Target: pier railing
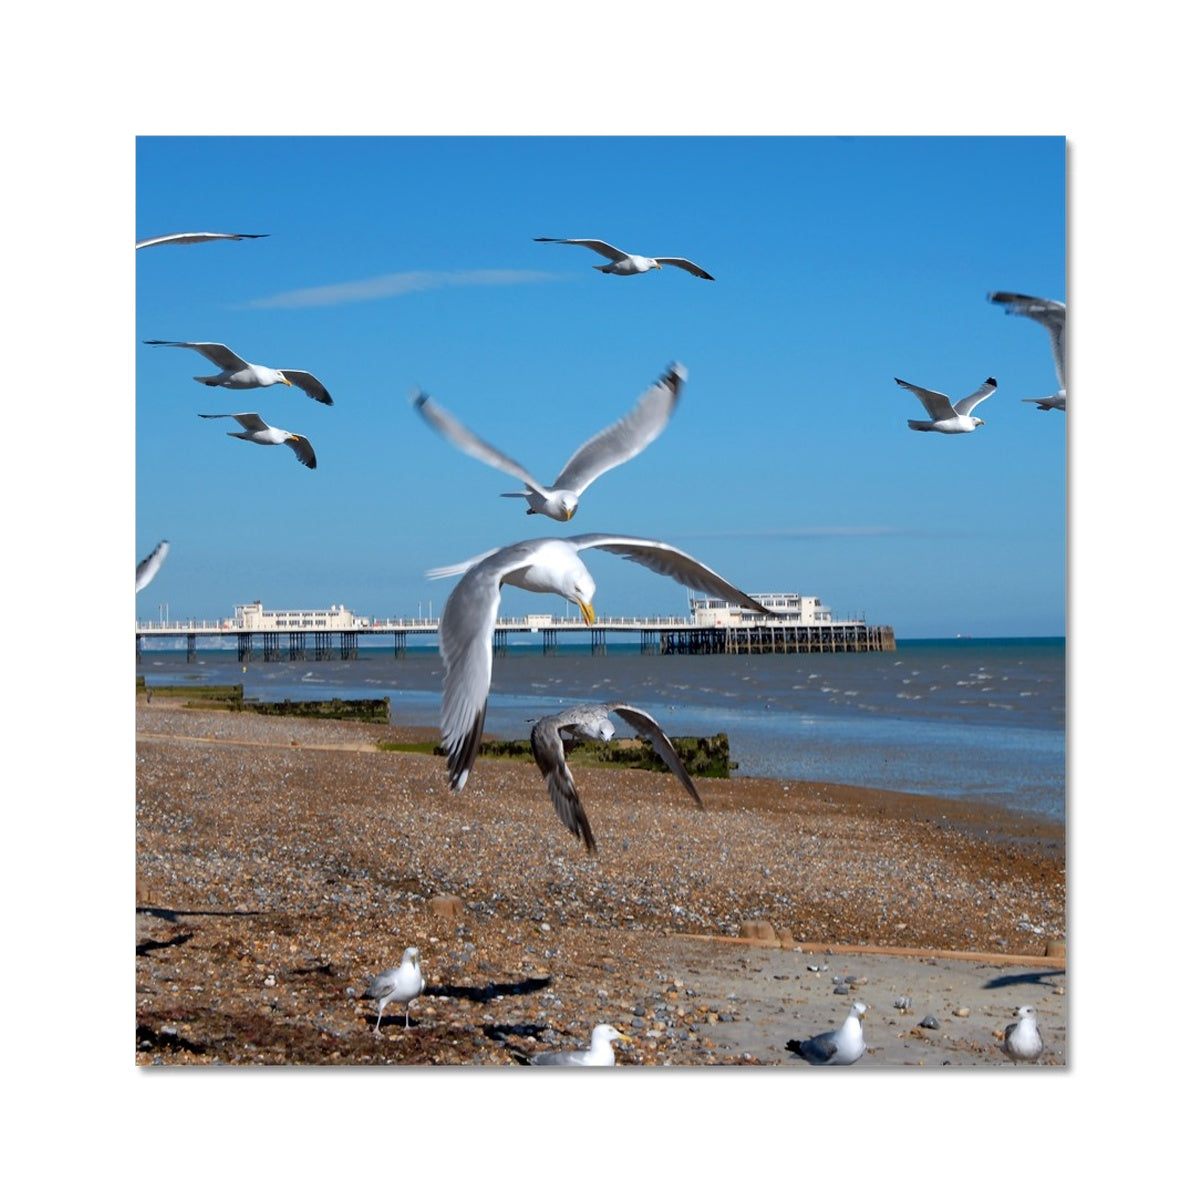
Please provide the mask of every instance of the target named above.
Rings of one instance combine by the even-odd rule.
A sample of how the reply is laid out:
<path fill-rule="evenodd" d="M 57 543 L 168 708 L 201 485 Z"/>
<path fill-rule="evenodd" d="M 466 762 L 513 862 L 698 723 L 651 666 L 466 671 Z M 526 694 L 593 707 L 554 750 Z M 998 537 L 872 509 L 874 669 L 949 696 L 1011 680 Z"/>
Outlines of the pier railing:
<path fill-rule="evenodd" d="M 896 651 L 894 632 L 891 626 L 868 626 L 864 620 L 797 622 L 782 614 L 769 617 L 744 617 L 732 624 L 703 624 L 680 616 L 600 617 L 590 626 L 578 617 L 531 614 L 520 617 L 500 617 L 493 632 L 494 653 L 506 654 L 511 634 L 541 634 L 543 654 L 556 654 L 559 634 L 588 634 L 592 654 L 606 654 L 608 634 L 638 633 L 643 654 L 756 654 Z M 268 628 L 243 626 L 233 621 L 144 621 L 135 623 L 136 651 L 139 662 L 147 643 L 173 639 L 184 640 L 188 661 L 194 661 L 199 640 L 236 639 L 238 661 L 262 660 L 357 659 L 359 639 L 392 635 L 394 657 L 405 657 L 409 635 L 437 635 L 439 626 L 437 618 L 351 618 L 319 627 L 302 622 L 295 626 L 281 624 Z"/>

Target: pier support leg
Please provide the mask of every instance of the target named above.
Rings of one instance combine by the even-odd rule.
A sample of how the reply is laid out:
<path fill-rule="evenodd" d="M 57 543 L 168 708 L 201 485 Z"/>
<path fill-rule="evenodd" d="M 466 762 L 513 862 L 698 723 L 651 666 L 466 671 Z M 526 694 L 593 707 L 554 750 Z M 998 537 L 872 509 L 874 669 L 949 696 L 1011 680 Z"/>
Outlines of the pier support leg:
<path fill-rule="evenodd" d="M 394 631 L 394 657 L 398 659 L 406 658 L 406 631 Z"/>

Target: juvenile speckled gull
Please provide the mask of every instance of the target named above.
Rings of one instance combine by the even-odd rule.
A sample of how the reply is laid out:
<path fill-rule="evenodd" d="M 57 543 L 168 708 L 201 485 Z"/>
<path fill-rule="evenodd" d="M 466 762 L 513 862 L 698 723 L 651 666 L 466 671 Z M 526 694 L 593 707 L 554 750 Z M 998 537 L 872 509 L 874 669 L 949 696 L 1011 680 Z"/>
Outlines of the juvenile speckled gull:
<path fill-rule="evenodd" d="M 333 404 L 330 394 L 321 382 L 307 370 L 271 368 L 248 362 L 220 343 L 146 340 L 144 344 L 194 349 L 222 369 L 219 375 L 192 377 L 197 381 L 213 387 L 218 386 L 234 389 L 244 389 L 269 386 L 280 383 L 301 388 L 310 398 L 327 405 Z"/>
<path fill-rule="evenodd" d="M 908 419 L 909 429 L 950 434 L 970 433 L 986 423 L 981 419 L 970 415 L 975 407 L 994 393 L 997 387 L 996 379 L 989 377 L 975 392 L 952 405 L 946 395 L 932 391 L 896 378 L 895 382 L 918 396 L 932 419 L 927 421 Z"/>
<path fill-rule="evenodd" d="M 445 668 L 441 714 L 442 744 L 447 753 L 449 778 L 454 791 L 462 790 L 477 755 L 482 736 L 492 669 L 492 637 L 499 609 L 501 587 L 507 583 L 533 592 L 555 593 L 578 605 L 588 626 L 596 621 L 592 603 L 596 584 L 579 556 L 580 551 L 597 548 L 623 557 L 696 590 L 768 616 L 766 608 L 689 555 L 665 543 L 643 538 L 606 534 L 592 534 L 563 539 L 551 538 L 532 539 L 490 551 L 465 562 L 429 571 L 426 576 L 433 579 L 464 574 L 448 597 L 439 626 L 439 647 Z"/>
<path fill-rule="evenodd" d="M 642 395 L 633 409 L 618 421 L 594 436 L 575 451 L 552 485 L 548 487 L 536 481 L 526 468 L 468 430 L 424 393 L 419 393 L 414 402 L 418 412 L 428 423 L 462 451 L 521 480 L 527 485 L 524 493 L 503 493 L 504 496 L 522 498 L 528 503 L 528 514 L 540 513 L 559 521 L 566 521 L 575 515 L 582 492 L 602 474 L 634 457 L 659 436 L 674 412 L 687 373 L 681 364 L 672 364 L 653 386 Z"/>
<path fill-rule="evenodd" d="M 615 1065 L 615 1056 L 612 1046 L 613 1041 L 632 1041 L 630 1037 L 608 1024 L 600 1024 L 593 1029 L 589 1049 L 557 1052 L 546 1051 L 533 1055 L 529 1060 L 531 1065 L 540 1066 L 590 1067 L 605 1067 Z"/>
<path fill-rule="evenodd" d="M 308 468 L 315 469 L 317 465 L 315 453 L 307 437 L 268 424 L 256 413 L 224 413 L 220 414 L 197 414 L 206 419 L 231 418 L 243 425 L 243 431 L 229 431 L 227 435 L 262 445 L 287 445 L 293 450 L 298 460 Z"/>
<path fill-rule="evenodd" d="M 1005 1027 L 1003 1046 L 1005 1054 L 1015 1061 L 1035 1061 L 1043 1051 L 1044 1045 L 1042 1037 L 1036 1023 L 1034 1007 L 1021 1005 L 1014 1013 L 1020 1020 Z"/>
<path fill-rule="evenodd" d="M 361 998 L 377 1000 L 378 1004 L 377 1021 L 374 1032 L 378 1035 L 384 1008 L 390 1002 L 404 1003 L 405 1007 L 405 1029 L 409 1028 L 409 1006 L 423 991 L 425 982 L 420 968 L 419 951 L 416 947 L 408 947 L 404 952 L 401 965 L 397 968 L 386 971 L 371 979 Z"/>
<path fill-rule="evenodd" d="M 643 710 L 621 703 L 578 705 L 538 721 L 533 727 L 531 741 L 534 758 L 547 783 L 550 797 L 560 818 L 572 834 L 582 838 L 589 853 L 596 853 L 596 844 L 566 759 L 564 739 L 610 741 L 616 731 L 607 714 L 613 713 L 626 721 L 639 733 L 648 738 L 658 754 L 701 808 L 703 804 L 691 778 L 666 734 L 653 718 Z"/>
<path fill-rule="evenodd" d="M 849 1065 L 859 1060 L 865 1051 L 865 1042 L 862 1029 L 861 1020 L 867 1006 L 860 1001 L 855 1001 L 847 1018 L 839 1029 L 824 1032 L 804 1041 L 794 1039 L 787 1042 L 785 1047 L 814 1065 Z"/>
<path fill-rule="evenodd" d="M 675 266 L 705 280 L 714 280 L 713 276 L 690 260 L 678 257 L 653 257 L 627 253 L 603 241 L 596 239 L 564 239 L 537 237 L 534 241 L 571 245 L 582 245 L 611 260 L 608 264 L 594 265 L 594 269 L 608 274 L 625 275 L 641 274 L 665 265 Z"/>
<path fill-rule="evenodd" d="M 135 248 L 139 249 L 155 245 L 176 244 L 174 245 L 191 244 L 220 240 L 234 240 L 255 239 L 270 236 L 265 234 L 204 232 L 193 232 L 189 233 L 176 233 L 145 239 L 137 242 Z"/>
<path fill-rule="evenodd" d="M 169 551 L 169 544 L 168 540 L 161 540 L 151 552 L 137 564 L 135 575 L 135 594 L 145 588 L 156 575 Z"/>
<path fill-rule="evenodd" d="M 1065 358 L 1065 332 L 1066 306 L 1062 302 L 1010 292 L 993 292 L 988 295 L 989 301 L 1005 306 L 1009 315 L 1023 315 L 1041 324 L 1048 331 L 1059 389 L 1054 395 L 1040 398 L 1023 398 L 1024 402 L 1035 403 L 1042 412 L 1054 409 L 1065 411 L 1066 401 Z"/>

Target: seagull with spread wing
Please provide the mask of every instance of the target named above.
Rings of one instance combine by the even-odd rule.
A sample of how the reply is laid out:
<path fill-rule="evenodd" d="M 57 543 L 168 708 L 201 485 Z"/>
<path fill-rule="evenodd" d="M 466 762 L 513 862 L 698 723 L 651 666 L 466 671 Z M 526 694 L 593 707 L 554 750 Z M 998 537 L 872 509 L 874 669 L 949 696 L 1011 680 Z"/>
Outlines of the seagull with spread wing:
<path fill-rule="evenodd" d="M 532 539 L 489 551 L 463 563 L 426 572 L 433 579 L 463 574 L 447 600 L 439 626 L 439 648 L 445 668 L 441 714 L 442 745 L 447 755 L 450 784 L 455 791 L 461 791 L 477 756 L 482 737 L 492 669 L 492 637 L 499 611 L 501 587 L 508 584 L 538 593 L 555 593 L 578 605 L 587 625 L 596 622 L 592 600 L 597 586 L 580 557 L 580 551 L 598 549 L 618 555 L 698 591 L 718 597 L 762 615 L 771 616 L 769 610 L 691 556 L 663 542 L 644 538 L 606 534 L 588 534 L 565 539 L 551 538 Z"/>
<path fill-rule="evenodd" d="M 566 760 L 566 742 L 596 740 L 608 743 L 615 734 L 615 728 L 608 718 L 611 713 L 625 720 L 640 734 L 648 738 L 660 757 L 701 808 L 703 804 L 692 780 L 671 742 L 657 722 L 643 710 L 621 703 L 593 703 L 574 706 L 555 715 L 543 717 L 533 727 L 531 741 L 534 758 L 546 781 L 555 810 L 569 831 L 584 841 L 588 854 L 596 853 L 596 843 L 577 791 L 575 781 Z"/>
<path fill-rule="evenodd" d="M 990 377 L 974 392 L 953 405 L 947 396 L 896 378 L 897 384 L 913 392 L 921 400 L 931 419 L 925 421 L 908 419 L 909 429 L 947 434 L 969 433 L 986 423 L 980 418 L 971 416 L 972 410 L 980 403 L 993 394 L 997 387 L 996 379 Z"/>
<path fill-rule="evenodd" d="M 628 253 L 598 239 L 561 239 L 539 237 L 532 239 L 539 242 L 584 246 L 609 259 L 609 263 L 601 265 L 595 264 L 593 268 L 606 274 L 625 275 L 641 274 L 668 265 L 682 269 L 702 279 L 713 281 L 713 276 L 690 260 L 678 257 L 651 257 Z"/>
<path fill-rule="evenodd" d="M 218 375 L 193 377 L 199 382 L 211 387 L 219 386 L 234 389 L 244 389 L 269 386 L 280 383 L 301 388 L 309 397 L 325 405 L 333 405 L 330 394 L 323 384 L 310 372 L 296 369 L 275 369 L 247 362 L 222 343 L 146 340 L 145 344 L 194 349 L 222 370 Z"/>
<path fill-rule="evenodd" d="M 270 236 L 265 234 L 232 233 L 210 232 L 187 232 L 169 234 L 146 239 L 137 242 L 135 248 L 139 249 L 157 245 L 180 245 L 222 240 L 234 240 L 255 239 Z"/>
<path fill-rule="evenodd" d="M 1036 321 L 1046 329 L 1049 335 L 1059 389 L 1054 395 L 1040 398 L 1023 398 L 1024 402 L 1035 403 L 1042 412 L 1054 409 L 1065 411 L 1066 401 L 1065 360 L 1065 330 L 1066 306 L 1062 302 L 1010 292 L 994 292 L 987 295 L 990 301 L 1004 306 L 1009 315 L 1022 315 Z"/>
<path fill-rule="evenodd" d="M 242 431 L 229 431 L 228 436 L 250 441 L 260 445 L 287 445 L 293 450 L 298 460 L 308 469 L 315 469 L 317 465 L 315 453 L 307 437 L 268 424 L 256 413 L 225 413 L 221 414 L 197 414 L 206 419 L 231 418 L 242 424 Z"/>
<path fill-rule="evenodd" d="M 417 412 L 435 429 L 466 454 L 520 479 L 527 486 L 523 493 L 502 493 L 507 497 L 522 498 L 528 503 L 528 514 L 540 513 L 559 521 L 568 521 L 575 515 L 582 492 L 602 474 L 636 456 L 662 432 L 674 411 L 687 376 L 682 364 L 671 364 L 655 384 L 642 395 L 633 409 L 618 421 L 594 436 L 575 451 L 552 485 L 546 486 L 536 481 L 526 468 L 474 434 L 424 393 L 419 393 L 414 401 Z"/>

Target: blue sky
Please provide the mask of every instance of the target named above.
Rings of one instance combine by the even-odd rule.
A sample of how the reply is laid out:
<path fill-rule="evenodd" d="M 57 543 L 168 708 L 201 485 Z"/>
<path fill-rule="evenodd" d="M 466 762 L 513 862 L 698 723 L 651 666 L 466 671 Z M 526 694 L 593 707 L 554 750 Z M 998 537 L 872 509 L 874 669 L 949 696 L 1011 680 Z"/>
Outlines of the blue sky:
<path fill-rule="evenodd" d="M 1063 635 L 1066 627 L 1066 420 L 1020 401 L 1057 387 L 1046 332 L 985 300 L 997 288 L 1066 299 L 1066 143 L 1061 137 L 500 137 L 138 138 L 136 149 L 136 237 L 197 229 L 270 233 L 261 240 L 136 251 L 136 558 L 167 537 L 172 555 L 136 604 L 140 619 L 227 617 L 235 604 L 260 598 L 268 608 L 341 604 L 377 618 L 440 609 L 454 581 L 426 581 L 424 571 L 523 538 L 600 531 L 660 538 L 686 550 L 747 591 L 794 589 L 819 596 L 836 613 L 894 625 L 899 636 Z M 625 413 L 670 360 L 684 363 L 690 378 L 671 425 L 641 456 L 596 481 L 569 526 L 526 515 L 520 502 L 500 498 L 516 481 L 459 453 L 416 418 L 409 397 L 418 386 L 549 484 L 580 442 Z M 236 392 L 193 382 L 211 366 L 192 350 L 146 346 L 143 339 L 223 342 L 252 362 L 312 370 L 334 395 L 329 409 L 285 387 Z M 682 587 L 607 554 L 588 555 L 602 615 L 684 612 Z M 905 422 L 925 413 L 894 376 L 961 398 L 992 374 L 1000 387 L 975 413 L 988 423 L 968 437 L 913 433 Z M 716 277 L 709 283 L 672 268 L 628 279 L 599 274 L 586 248 L 537 244 L 534 237 L 600 237 L 630 251 L 690 257 Z M 245 445 L 196 413 L 249 411 L 311 438 L 320 466 L 306 472 L 287 450 Z M 508 588 L 502 612 L 545 611 L 546 600 Z"/>

